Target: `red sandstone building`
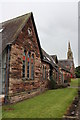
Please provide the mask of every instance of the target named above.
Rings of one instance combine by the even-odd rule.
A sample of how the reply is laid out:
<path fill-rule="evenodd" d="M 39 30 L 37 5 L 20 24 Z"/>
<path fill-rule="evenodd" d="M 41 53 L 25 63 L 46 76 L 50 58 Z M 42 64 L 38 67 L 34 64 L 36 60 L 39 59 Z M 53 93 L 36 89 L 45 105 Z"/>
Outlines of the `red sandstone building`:
<path fill-rule="evenodd" d="M 29 98 L 42 92 L 48 89 L 48 83 L 50 80 L 50 79 L 52 75 L 57 84 L 63 84 L 68 80 L 68 76 L 70 79 L 71 71 L 57 59 L 57 56 L 51 55 L 53 56 L 48 55 L 41 47 L 37 31 L 33 16 L 32 12 L 28 14 L 24 15 L 2 23 L 2 33 L 1 32 L 0 34 L 2 34 L 2 92 L 4 94 L 5 98 L 5 103 L 9 102 L 12 103 L 16 102 Z"/>
<path fill-rule="evenodd" d="M 63 60 L 59 60 L 59 62 L 65 66 L 67 68 L 68 68 L 71 74 L 71 78 L 74 78 L 75 76 L 75 70 L 73 58 L 73 54 L 71 50 L 70 42 L 69 41 L 68 46 L 67 59 Z"/>

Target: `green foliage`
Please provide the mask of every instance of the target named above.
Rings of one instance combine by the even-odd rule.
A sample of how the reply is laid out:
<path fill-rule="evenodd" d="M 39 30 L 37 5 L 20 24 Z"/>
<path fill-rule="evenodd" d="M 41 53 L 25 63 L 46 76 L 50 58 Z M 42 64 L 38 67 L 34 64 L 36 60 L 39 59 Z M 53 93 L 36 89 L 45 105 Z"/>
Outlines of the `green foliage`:
<path fill-rule="evenodd" d="M 80 79 L 76 78 L 77 79 L 71 79 L 71 81 L 70 86 L 73 87 L 78 87 L 80 80 Z"/>
<path fill-rule="evenodd" d="M 76 66 L 75 73 L 77 78 L 80 78 L 80 66 L 78 66 L 77 68 Z"/>

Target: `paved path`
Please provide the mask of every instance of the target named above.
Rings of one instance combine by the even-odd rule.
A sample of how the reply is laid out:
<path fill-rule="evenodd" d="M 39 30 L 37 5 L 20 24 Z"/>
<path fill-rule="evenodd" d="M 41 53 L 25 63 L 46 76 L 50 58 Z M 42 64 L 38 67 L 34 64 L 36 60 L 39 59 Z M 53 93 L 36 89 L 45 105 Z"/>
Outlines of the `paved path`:
<path fill-rule="evenodd" d="M 74 86 L 70 86 L 67 88 L 79 88 L 80 90 L 80 87 Z"/>
<path fill-rule="evenodd" d="M 75 118 L 72 119 L 75 120 L 73 119 L 77 120 L 80 120 L 80 95 L 79 97 L 79 101 L 78 106 L 76 110 L 76 114 Z M 74 86 L 70 86 L 67 88 L 78 88 L 79 92 L 80 90 L 80 87 Z M 70 115 L 68 119 L 70 120 L 70 118 L 71 120 Z M 64 120 L 65 120 L 65 119 L 64 118 Z M 79 94 L 80 94 L 80 93 L 79 93 Z"/>
<path fill-rule="evenodd" d="M 78 91 L 79 102 L 78 105 L 76 112 L 76 114 L 77 120 L 80 120 L 80 87 L 77 88 L 79 88 Z"/>
<path fill-rule="evenodd" d="M 76 111 L 76 116 L 77 120 L 80 120 L 80 101 L 79 99 L 78 107 Z"/>

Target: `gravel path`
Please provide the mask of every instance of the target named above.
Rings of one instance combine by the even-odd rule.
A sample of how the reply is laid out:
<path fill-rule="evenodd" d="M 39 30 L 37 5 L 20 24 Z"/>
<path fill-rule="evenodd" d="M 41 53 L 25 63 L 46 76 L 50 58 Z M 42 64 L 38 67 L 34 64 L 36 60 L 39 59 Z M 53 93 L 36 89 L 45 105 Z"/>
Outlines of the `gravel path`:
<path fill-rule="evenodd" d="M 79 88 L 80 90 L 80 87 L 74 86 L 70 86 L 67 88 Z"/>
<path fill-rule="evenodd" d="M 78 107 L 76 112 L 76 116 L 78 120 L 80 120 L 80 101 L 79 99 Z"/>
<path fill-rule="evenodd" d="M 80 86 L 78 92 L 79 101 L 76 113 L 77 119 L 80 120 Z"/>

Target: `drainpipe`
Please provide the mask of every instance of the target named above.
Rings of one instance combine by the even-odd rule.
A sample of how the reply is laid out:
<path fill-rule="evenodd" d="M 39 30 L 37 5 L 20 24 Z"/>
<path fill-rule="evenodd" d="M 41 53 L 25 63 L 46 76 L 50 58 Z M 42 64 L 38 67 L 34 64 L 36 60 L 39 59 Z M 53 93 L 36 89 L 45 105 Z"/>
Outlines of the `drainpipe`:
<path fill-rule="evenodd" d="M 10 42 L 7 46 L 7 57 L 8 55 L 7 60 L 7 72 L 6 70 L 7 74 L 6 81 L 5 86 L 6 84 L 5 89 L 5 104 L 9 103 L 8 102 L 8 93 L 9 81 L 9 65 L 10 53 L 11 44 Z"/>

